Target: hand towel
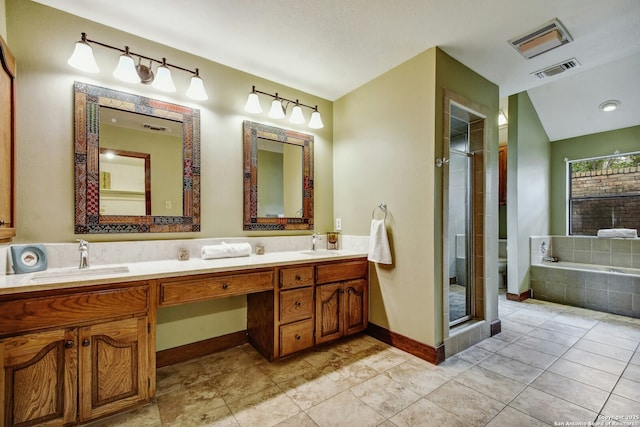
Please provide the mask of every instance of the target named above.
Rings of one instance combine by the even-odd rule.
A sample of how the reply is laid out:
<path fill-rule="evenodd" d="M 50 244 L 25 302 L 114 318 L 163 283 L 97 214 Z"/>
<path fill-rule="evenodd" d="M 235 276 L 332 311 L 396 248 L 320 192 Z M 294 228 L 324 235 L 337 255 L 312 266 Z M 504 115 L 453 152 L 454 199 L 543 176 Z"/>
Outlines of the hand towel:
<path fill-rule="evenodd" d="M 224 258 L 248 256 L 251 254 L 251 245 L 248 243 L 240 243 L 228 244 L 224 242 L 219 245 L 202 246 L 201 251 L 201 255 L 202 259 L 211 259 Z"/>
<path fill-rule="evenodd" d="M 386 227 L 384 220 L 379 220 L 373 219 L 371 223 L 369 242 L 368 260 L 374 262 L 382 264 L 392 264 L 392 260 Z"/>
<path fill-rule="evenodd" d="M 600 229 L 597 233 L 597 237 L 602 238 L 638 238 L 636 229 L 615 228 L 613 229 Z"/>

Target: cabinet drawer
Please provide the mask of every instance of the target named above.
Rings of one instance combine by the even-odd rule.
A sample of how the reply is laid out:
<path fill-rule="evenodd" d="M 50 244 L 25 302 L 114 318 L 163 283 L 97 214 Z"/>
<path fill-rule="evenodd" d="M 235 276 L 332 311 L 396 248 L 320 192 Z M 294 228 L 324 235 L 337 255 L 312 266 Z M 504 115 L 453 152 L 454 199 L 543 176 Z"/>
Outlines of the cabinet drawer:
<path fill-rule="evenodd" d="M 24 298 L 0 302 L 0 335 L 22 332 L 45 328 L 58 327 L 129 315 L 146 313 L 149 306 L 149 289 L 147 285 L 90 292 L 82 292 L 57 296 Z"/>
<path fill-rule="evenodd" d="M 280 323 L 287 323 L 309 318 L 313 315 L 313 288 L 308 287 L 305 288 L 289 290 L 280 292 Z"/>
<path fill-rule="evenodd" d="M 289 288 L 293 288 L 309 286 L 313 285 L 313 266 L 307 266 L 305 267 L 289 268 L 280 270 L 280 288 L 284 289 Z"/>
<path fill-rule="evenodd" d="M 310 347 L 313 345 L 313 329 L 314 325 L 312 319 L 309 319 L 285 325 L 280 327 L 280 356 L 284 356 Z"/>
<path fill-rule="evenodd" d="M 352 261 L 340 263 L 320 265 L 316 267 L 316 284 L 321 284 L 367 277 L 368 267 L 368 263 L 366 259 Z"/>
<path fill-rule="evenodd" d="M 167 306 L 190 302 L 201 301 L 210 299 L 241 295 L 257 292 L 268 291 L 273 289 L 273 271 L 264 271 L 262 272 L 215 276 L 201 276 L 197 278 L 178 280 L 164 281 L 160 282 L 160 306 Z"/>

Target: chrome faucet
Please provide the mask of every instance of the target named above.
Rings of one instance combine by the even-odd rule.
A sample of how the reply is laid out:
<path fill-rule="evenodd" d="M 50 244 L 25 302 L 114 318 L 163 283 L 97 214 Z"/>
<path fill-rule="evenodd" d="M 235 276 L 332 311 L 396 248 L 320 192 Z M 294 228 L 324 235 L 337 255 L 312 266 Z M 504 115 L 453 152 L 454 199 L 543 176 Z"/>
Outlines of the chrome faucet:
<path fill-rule="evenodd" d="M 319 235 L 318 235 L 314 233 L 312 236 L 312 251 L 316 251 L 316 246 L 317 240 L 321 240 L 320 239 Z"/>
<path fill-rule="evenodd" d="M 80 260 L 79 269 L 84 269 L 89 268 L 88 251 L 88 247 L 89 243 L 85 240 L 81 239 L 76 239 L 79 243 Z"/>

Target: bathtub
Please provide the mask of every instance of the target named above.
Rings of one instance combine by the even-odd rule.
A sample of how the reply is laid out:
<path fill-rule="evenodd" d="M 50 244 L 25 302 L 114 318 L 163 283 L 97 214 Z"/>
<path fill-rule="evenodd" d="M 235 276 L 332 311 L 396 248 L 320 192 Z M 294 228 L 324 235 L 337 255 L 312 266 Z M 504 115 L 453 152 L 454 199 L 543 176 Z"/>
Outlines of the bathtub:
<path fill-rule="evenodd" d="M 568 262 L 546 262 L 531 266 L 531 289 L 533 298 L 563 304 L 617 314 L 640 318 L 640 269 Z"/>

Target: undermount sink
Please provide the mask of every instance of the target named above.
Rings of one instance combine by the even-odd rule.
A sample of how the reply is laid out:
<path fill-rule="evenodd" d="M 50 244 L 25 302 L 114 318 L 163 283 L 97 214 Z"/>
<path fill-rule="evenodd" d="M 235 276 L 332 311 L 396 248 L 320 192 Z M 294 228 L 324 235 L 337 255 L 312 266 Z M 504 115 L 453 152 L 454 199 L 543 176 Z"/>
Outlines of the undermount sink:
<path fill-rule="evenodd" d="M 311 251 L 302 251 L 299 253 L 306 255 L 318 256 L 322 256 L 339 255 L 341 251 L 331 250 L 319 250 L 313 251 L 309 250 Z"/>
<path fill-rule="evenodd" d="M 129 273 L 129 268 L 126 266 L 116 266 L 114 267 L 100 267 L 81 269 L 76 268 L 62 269 L 58 269 L 34 273 L 31 279 L 33 281 L 41 281 L 53 279 L 60 279 L 75 278 L 87 276 L 92 276 L 116 274 Z"/>

